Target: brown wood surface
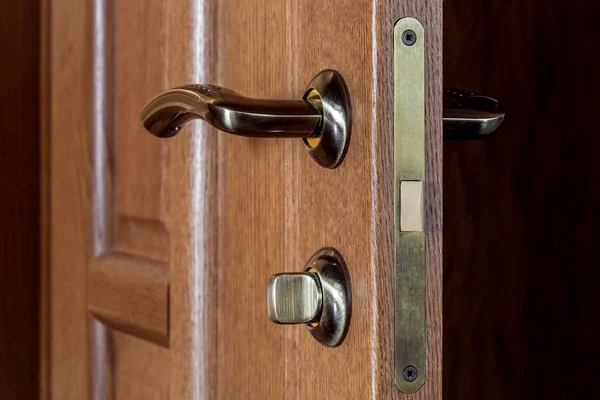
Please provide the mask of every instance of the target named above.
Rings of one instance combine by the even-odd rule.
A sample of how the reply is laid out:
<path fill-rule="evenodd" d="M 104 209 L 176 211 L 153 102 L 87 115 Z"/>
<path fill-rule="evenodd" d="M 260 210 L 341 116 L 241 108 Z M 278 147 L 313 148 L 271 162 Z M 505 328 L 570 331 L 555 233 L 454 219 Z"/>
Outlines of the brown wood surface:
<path fill-rule="evenodd" d="M 344 75 L 351 90 L 353 106 L 353 134 L 349 152 L 343 164 L 335 170 L 322 169 L 308 156 L 299 140 L 260 141 L 231 137 L 224 137 L 224 217 L 223 262 L 219 270 L 220 353 L 225 359 L 219 366 L 219 398 L 234 398 L 243 392 L 246 399 L 276 398 L 403 398 L 393 385 L 393 238 L 392 196 L 393 178 L 392 40 L 394 22 L 402 16 L 418 17 L 428 29 L 427 67 L 428 163 L 427 213 L 428 377 L 426 386 L 414 398 L 430 399 L 441 398 L 441 293 L 442 281 L 441 248 L 441 3 L 432 1 L 390 2 L 358 1 L 349 6 L 345 1 L 313 2 L 278 2 L 242 1 L 228 3 L 221 34 L 224 53 L 218 83 L 251 96 L 299 98 L 313 75 L 326 68 L 336 69 Z M 312 253 L 325 245 L 340 249 L 348 264 L 353 284 L 353 309 L 352 324 L 347 338 L 339 348 L 327 349 L 319 344 L 300 326 L 275 326 L 268 322 L 265 285 L 269 274 L 286 271 L 300 271 Z"/>
<path fill-rule="evenodd" d="M 17 2 L 0 2 L 0 52 L 3 56 L 0 65 L 0 203 L 0 322 L 0 399 L 28 399 L 37 397 L 40 389 L 39 380 L 40 303 L 39 299 L 40 275 L 40 134 L 39 39 L 39 27 L 36 22 L 40 14 L 38 1 L 25 0 Z"/>
<path fill-rule="evenodd" d="M 600 159 L 597 155 L 600 139 L 598 135 L 600 76 L 596 73 L 600 6 L 593 0 L 576 0 L 571 2 L 446 0 L 444 4 L 444 84 L 481 92 L 500 99 L 508 111 L 507 123 L 498 136 L 480 142 L 445 142 L 444 150 L 444 397 L 450 400 L 587 399 L 600 398 L 598 304 L 600 217 Z"/>
<path fill-rule="evenodd" d="M 428 29 L 427 70 L 428 159 L 427 174 L 428 382 L 416 398 L 441 399 L 441 2 L 414 0 L 405 3 L 360 1 L 351 6 L 340 0 L 319 4 L 308 1 L 208 1 L 197 4 L 180 0 L 79 2 L 72 0 L 53 0 L 50 24 L 51 41 L 49 114 L 51 135 L 51 236 L 49 379 L 52 399 L 87 398 L 91 393 L 100 398 L 271 398 L 403 398 L 393 385 L 393 358 L 392 139 L 392 38 L 394 21 L 408 15 L 421 19 Z M 161 141 L 144 132 L 137 115 L 144 102 L 166 88 L 193 82 L 212 82 L 254 97 L 300 98 L 309 79 L 324 68 L 338 69 L 346 78 L 352 94 L 354 124 L 350 150 L 344 163 L 336 170 L 323 170 L 307 155 L 300 140 L 255 140 L 226 136 L 200 123 L 193 124 L 175 138 Z M 309 256 L 324 245 L 338 247 L 349 265 L 354 293 L 353 323 L 346 341 L 337 349 L 328 349 L 315 342 L 302 326 L 284 327 L 271 324 L 266 314 L 266 286 L 270 273 L 301 270 Z M 94 320 L 92 311 L 108 324 Z"/>
<path fill-rule="evenodd" d="M 118 252 L 106 254 L 94 260 L 89 267 L 87 287 L 89 300 L 89 308 L 94 317 L 111 327 L 154 342 L 166 346 L 169 340 L 168 331 L 168 315 L 169 287 L 168 264 L 163 262 Z"/>
<path fill-rule="evenodd" d="M 216 152 L 216 135 L 205 135 L 206 127 L 197 127 L 196 132 L 165 142 L 148 135 L 140 124 L 138 114 L 144 103 L 163 89 L 198 80 L 198 74 L 208 77 L 214 65 L 199 59 L 211 53 L 211 41 L 202 39 L 203 31 L 212 32 L 212 6 L 196 8 L 181 0 L 145 2 L 113 1 L 80 2 L 68 0 L 52 0 L 49 24 L 50 37 L 49 108 L 51 143 L 50 272 L 49 276 L 50 318 L 49 346 L 45 355 L 51 360 L 47 368 L 50 399 L 114 398 L 188 398 L 212 392 L 215 385 L 210 383 L 216 336 L 214 306 L 216 235 Z M 91 318 L 94 312 L 106 325 Z"/>

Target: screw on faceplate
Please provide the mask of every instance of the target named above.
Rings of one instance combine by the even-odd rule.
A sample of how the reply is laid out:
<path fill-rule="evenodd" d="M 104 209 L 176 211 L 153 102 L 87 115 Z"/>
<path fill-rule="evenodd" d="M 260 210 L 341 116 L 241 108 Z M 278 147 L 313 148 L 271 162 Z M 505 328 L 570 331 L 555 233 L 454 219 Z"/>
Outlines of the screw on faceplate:
<path fill-rule="evenodd" d="M 405 45 L 410 46 L 414 45 L 415 44 L 417 40 L 417 36 L 415 32 L 414 31 L 409 29 L 409 30 L 404 31 L 402 35 L 402 40 Z"/>
<path fill-rule="evenodd" d="M 403 370 L 402 375 L 405 381 L 408 382 L 413 382 L 417 379 L 418 373 L 418 372 L 417 368 L 411 365 L 409 365 Z"/>

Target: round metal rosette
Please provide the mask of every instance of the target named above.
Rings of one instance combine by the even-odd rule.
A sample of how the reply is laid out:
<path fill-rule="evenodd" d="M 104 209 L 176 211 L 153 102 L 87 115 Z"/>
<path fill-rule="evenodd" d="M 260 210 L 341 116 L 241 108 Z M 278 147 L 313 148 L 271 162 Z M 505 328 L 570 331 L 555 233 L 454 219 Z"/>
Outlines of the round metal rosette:
<path fill-rule="evenodd" d="M 349 329 L 352 311 L 351 285 L 349 273 L 342 255 L 334 248 L 323 248 L 314 254 L 306 264 L 306 271 L 316 274 L 319 279 L 322 291 L 322 311 L 319 321 L 307 324 L 307 328 L 313 337 L 325 346 L 332 347 L 340 345 L 344 340 Z"/>
<path fill-rule="evenodd" d="M 338 166 L 346 155 L 350 141 L 352 117 L 350 96 L 348 88 L 341 74 L 333 70 L 324 70 L 314 77 L 307 87 L 304 98 L 318 107 L 322 115 L 322 124 L 319 131 L 311 137 L 303 139 L 304 144 L 312 158 L 321 166 L 327 168 L 334 168 Z"/>

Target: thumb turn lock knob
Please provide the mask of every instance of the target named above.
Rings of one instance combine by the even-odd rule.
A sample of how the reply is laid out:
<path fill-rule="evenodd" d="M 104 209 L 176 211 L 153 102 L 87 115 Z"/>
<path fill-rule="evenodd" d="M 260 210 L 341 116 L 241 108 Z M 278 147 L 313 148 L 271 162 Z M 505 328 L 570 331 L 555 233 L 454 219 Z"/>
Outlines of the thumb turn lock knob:
<path fill-rule="evenodd" d="M 334 347 L 342 343 L 347 333 L 351 317 L 351 290 L 349 274 L 345 263 L 340 253 L 332 248 L 325 248 L 320 250 L 309 259 L 304 272 L 276 274 L 270 277 L 268 288 L 268 311 L 271 321 L 278 324 L 306 324 L 308 330 L 319 342 L 326 346 Z"/>
<path fill-rule="evenodd" d="M 284 273 L 271 276 L 269 284 L 269 315 L 272 321 L 279 324 L 288 324 L 315 323 L 320 319 L 322 308 L 322 288 L 318 276 L 312 272 L 305 272 L 301 273 Z"/>

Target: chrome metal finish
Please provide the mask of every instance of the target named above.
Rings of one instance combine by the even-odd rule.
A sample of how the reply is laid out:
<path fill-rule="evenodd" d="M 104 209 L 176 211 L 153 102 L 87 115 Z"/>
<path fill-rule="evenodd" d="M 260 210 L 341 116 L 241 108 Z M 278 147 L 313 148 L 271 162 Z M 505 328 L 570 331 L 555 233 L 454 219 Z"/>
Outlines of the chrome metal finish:
<path fill-rule="evenodd" d="M 350 324 L 352 309 L 352 302 L 350 276 L 343 257 L 335 248 L 323 248 L 313 255 L 306 264 L 306 270 L 316 274 L 320 281 L 323 293 L 322 311 L 318 322 L 307 325 L 309 332 L 322 344 L 329 347 L 335 347 L 342 343 L 346 336 Z"/>
<path fill-rule="evenodd" d="M 210 85 L 187 85 L 168 90 L 157 96 L 141 110 L 141 118 L 145 128 L 156 136 L 165 138 L 174 136 L 188 123 L 195 119 L 202 119 L 224 132 L 242 136 L 263 138 L 276 137 L 302 138 L 318 134 L 321 123 L 321 115 L 318 108 L 310 102 L 302 100 L 268 100 L 248 98 L 228 89 Z"/>
<path fill-rule="evenodd" d="M 310 333 L 322 344 L 329 347 L 335 347 L 342 343 L 347 333 L 350 324 L 352 307 L 350 278 L 348 270 L 341 254 L 333 248 L 323 248 L 313 255 L 306 264 L 306 269 L 304 273 L 291 273 L 277 274 L 270 277 L 268 291 L 268 310 L 270 318 L 273 322 L 281 324 L 290 324 L 305 323 Z"/>
<path fill-rule="evenodd" d="M 268 312 L 272 322 L 280 324 L 290 324 L 311 323 L 315 322 L 320 318 L 322 303 L 322 291 L 318 277 L 314 274 L 310 272 L 292 273 L 277 274 L 270 277 L 268 291 Z"/>
<path fill-rule="evenodd" d="M 318 105 L 323 117 L 323 122 L 320 135 L 303 139 L 306 148 L 311 156 L 321 165 L 328 168 L 335 168 L 343 159 L 349 146 L 351 129 L 352 113 L 349 91 L 341 75 L 334 70 L 325 70 L 320 73 L 309 83 L 304 99 Z"/>
<path fill-rule="evenodd" d="M 444 110 L 443 114 L 444 140 L 465 140 L 485 138 L 498 131 L 505 119 L 505 112 L 496 99 L 462 90 L 452 89 L 445 89 L 444 94 Z"/>
<path fill-rule="evenodd" d="M 141 119 L 144 126 L 153 135 L 164 138 L 175 136 L 186 124 L 195 119 L 202 119 L 222 131 L 241 136 L 261 138 L 303 138 L 310 155 L 323 167 L 334 168 L 341 162 L 348 148 L 351 128 L 351 109 L 349 91 L 341 75 L 334 70 L 326 70 L 319 73 L 308 85 L 303 100 L 276 100 L 256 99 L 243 96 L 231 90 L 213 85 L 188 85 L 170 89 L 153 98 L 141 111 Z"/>
<path fill-rule="evenodd" d="M 426 142 L 425 119 L 425 49 L 427 38 L 424 28 L 420 22 L 413 18 L 403 18 L 396 22 L 394 29 L 394 233 L 395 249 L 394 344 L 394 380 L 397 388 L 404 393 L 415 393 L 424 385 L 426 377 L 425 272 L 425 250 L 426 236 L 423 228 L 426 224 L 423 206 L 427 184 L 425 180 L 425 148 Z M 407 45 L 402 39 L 402 33 L 408 30 L 414 31 L 416 39 L 415 44 Z M 404 371 L 419 371 L 409 374 Z"/>

